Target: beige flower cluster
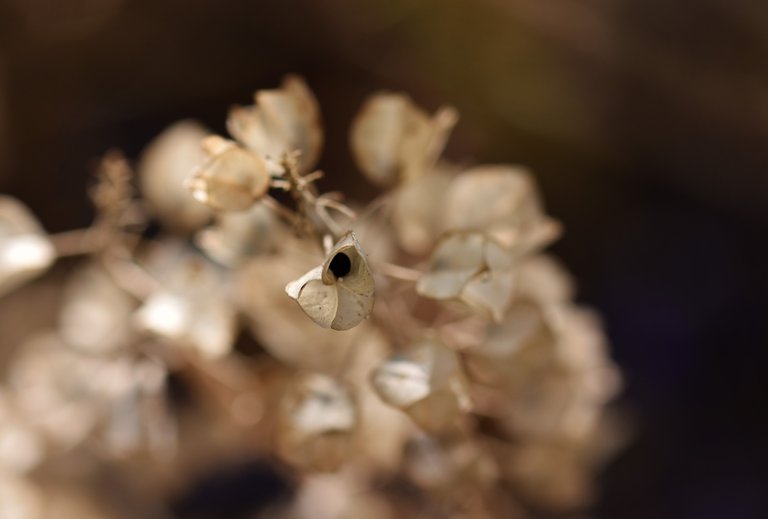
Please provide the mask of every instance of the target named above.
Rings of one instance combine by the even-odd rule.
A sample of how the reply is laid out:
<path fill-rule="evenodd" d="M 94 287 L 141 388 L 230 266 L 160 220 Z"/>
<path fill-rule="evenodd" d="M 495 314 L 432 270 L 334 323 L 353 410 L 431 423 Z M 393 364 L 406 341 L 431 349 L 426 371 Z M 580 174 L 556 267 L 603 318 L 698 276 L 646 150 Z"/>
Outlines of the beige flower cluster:
<path fill-rule="evenodd" d="M 144 514 L 163 517 L 167 501 L 189 474 L 229 458 L 276 455 L 299 490 L 291 501 L 277 504 L 258 517 L 331 519 L 417 517 L 493 518 L 578 510 L 590 502 L 593 473 L 617 440 L 606 423 L 604 407 L 621 385 L 595 313 L 574 304 L 571 277 L 543 249 L 559 236 L 560 224 L 545 213 L 532 174 L 518 166 L 490 165 L 461 168 L 440 158 L 458 115 L 449 107 L 428 115 L 405 94 L 382 92 L 367 100 L 351 126 L 350 149 L 361 172 L 383 192 L 365 207 L 317 189 L 323 173 L 315 169 L 323 142 L 319 104 L 303 80 L 290 75 L 278 89 L 257 91 L 252 106 L 232 108 L 226 123 L 232 139 L 211 134 L 197 122 L 182 120 L 150 142 L 134 168 L 116 152 L 104 157 L 92 195 L 98 214 L 91 228 L 48 236 L 21 202 L 0 196 L 0 296 L 43 274 L 58 258 L 75 257 L 68 272 L 55 270 L 47 276 L 62 281 L 57 325 L 15 346 L 0 391 L 0 518 L 49 518 L 67 506 L 73 517 L 115 517 L 126 499 L 101 492 L 97 474 L 113 474 L 140 495 Z"/>

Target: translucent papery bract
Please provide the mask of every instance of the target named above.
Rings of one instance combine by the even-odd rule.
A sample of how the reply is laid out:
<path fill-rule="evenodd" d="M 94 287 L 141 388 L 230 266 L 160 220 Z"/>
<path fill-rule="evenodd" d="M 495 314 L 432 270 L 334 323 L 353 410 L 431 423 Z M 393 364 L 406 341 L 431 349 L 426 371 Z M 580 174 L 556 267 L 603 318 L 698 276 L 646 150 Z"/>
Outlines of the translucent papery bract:
<path fill-rule="evenodd" d="M 226 292 L 226 281 L 222 273 L 203 258 L 173 244 L 168 243 L 157 247 L 146 261 L 148 268 L 155 278 L 162 281 L 162 285 L 147 298 L 135 314 L 135 322 L 139 329 L 183 347 L 190 347 L 206 357 L 215 358 L 228 354 L 235 340 L 236 328 L 236 311 Z"/>
<path fill-rule="evenodd" d="M 144 149 L 138 166 L 138 170 L 141 192 L 152 212 L 156 215 L 163 225 L 172 230 L 182 232 L 192 231 L 204 225 L 211 217 L 211 210 L 193 199 L 184 184 L 194 169 L 205 161 L 206 157 L 200 143 L 209 133 L 197 122 L 190 120 L 184 120 L 169 126 Z"/>
<path fill-rule="evenodd" d="M 444 217 L 444 229 L 448 231 L 464 230 L 482 232 L 493 238 L 505 248 L 520 254 L 535 250 L 548 244 L 559 235 L 561 225 L 544 214 L 533 180 L 526 170 L 513 166 L 497 165 L 495 166 L 479 166 L 466 171 L 455 178 L 445 198 Z"/>
<path fill-rule="evenodd" d="M 21 203 L 12 197 L 0 195 L 0 296 L 8 292 L 45 271 L 53 262 L 55 258 L 55 250 L 37 221 L 29 210 Z"/>
<path fill-rule="evenodd" d="M 347 330 L 356 326 L 363 320 L 369 316 L 373 308 L 375 287 L 373 277 L 364 251 L 351 231 L 341 239 L 328 254 L 322 266 L 316 267 L 286 286 L 286 292 L 314 322 L 323 327 L 338 330 Z"/>
<path fill-rule="evenodd" d="M 363 173 L 375 184 L 386 187 L 402 182 L 408 182 L 417 178 L 427 172 L 437 160 L 456 121 L 457 115 L 453 109 L 443 108 L 432 118 L 416 106 L 407 95 L 384 92 L 375 95 L 368 99 L 353 123 L 350 138 L 350 145 L 356 161 Z"/>
<path fill-rule="evenodd" d="M 218 147 L 211 157 L 187 179 L 186 185 L 196 200 L 214 209 L 225 211 L 243 211 L 251 207 L 255 201 L 265 194 L 269 188 L 270 178 L 264 159 L 251 152 L 232 144 L 231 145 Z"/>
<path fill-rule="evenodd" d="M 469 405 L 464 379 L 456 354 L 433 340 L 423 340 L 410 348 L 382 362 L 371 374 L 371 381 L 379 396 L 387 403 L 405 411 L 418 426 L 429 432 L 439 432 L 455 424 Z"/>
<path fill-rule="evenodd" d="M 335 470 L 346 460 L 352 456 L 353 438 L 358 419 L 356 406 L 348 389 L 335 379 L 321 374 L 310 374 L 301 377 L 284 398 L 282 405 L 281 432 L 278 438 L 280 452 L 289 461 L 315 470 L 326 471 Z"/>
<path fill-rule="evenodd" d="M 61 336 L 69 346 L 92 353 L 106 353 L 115 351 L 122 347 L 126 346 L 132 334 L 131 316 L 136 305 L 131 297 L 114 283 L 113 279 L 95 262 L 80 269 L 71 279 L 67 285 L 59 319 Z"/>
<path fill-rule="evenodd" d="M 245 261 L 252 256 L 271 251 L 274 247 L 280 233 L 279 224 L 272 210 L 260 202 L 256 202 L 250 209 L 242 212 L 230 212 L 217 215 L 216 222 L 211 226 L 199 232 L 196 237 L 196 243 L 213 260 L 225 266 L 233 267 Z"/>
<path fill-rule="evenodd" d="M 228 132 L 245 146 L 259 155 L 274 160 L 280 159 L 283 155 L 296 151 L 300 151 L 299 162 L 301 173 L 309 172 L 316 163 L 321 150 L 323 139 L 320 117 L 320 111 L 316 99 L 303 80 L 297 76 L 287 76 L 278 90 L 260 90 L 255 93 L 255 105 L 235 108 L 230 112 L 227 122 Z"/>

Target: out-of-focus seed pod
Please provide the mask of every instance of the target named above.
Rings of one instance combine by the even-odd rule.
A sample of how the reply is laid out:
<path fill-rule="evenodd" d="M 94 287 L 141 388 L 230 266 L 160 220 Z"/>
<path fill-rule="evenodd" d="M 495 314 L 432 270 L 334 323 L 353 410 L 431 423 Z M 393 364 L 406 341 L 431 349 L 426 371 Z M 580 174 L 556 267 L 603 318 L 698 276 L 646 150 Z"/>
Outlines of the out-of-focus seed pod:
<path fill-rule="evenodd" d="M 354 434 L 357 426 L 358 414 L 354 401 L 347 387 L 331 377 L 319 374 L 308 374 L 297 381 L 283 400 L 281 410 L 281 429 L 278 438 L 278 448 L 283 457 L 291 462 L 314 470 L 325 471 L 335 470 L 353 455 L 352 451 Z"/>
<path fill-rule="evenodd" d="M 54 248 L 40 225 L 29 210 L 20 202 L 12 197 L 0 195 L 0 296 L 12 290 L 42 273 L 52 264 L 56 256 Z"/>

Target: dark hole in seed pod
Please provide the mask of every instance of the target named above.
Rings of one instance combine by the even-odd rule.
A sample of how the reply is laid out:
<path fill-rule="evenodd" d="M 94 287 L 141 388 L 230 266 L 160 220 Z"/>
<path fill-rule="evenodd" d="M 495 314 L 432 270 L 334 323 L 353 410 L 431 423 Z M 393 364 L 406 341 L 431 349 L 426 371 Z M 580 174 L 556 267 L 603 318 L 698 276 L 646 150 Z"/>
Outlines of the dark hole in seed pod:
<path fill-rule="evenodd" d="M 351 260 L 345 253 L 339 252 L 334 257 L 331 261 L 329 267 L 330 271 L 334 274 L 335 277 L 341 278 L 347 275 L 351 270 Z"/>

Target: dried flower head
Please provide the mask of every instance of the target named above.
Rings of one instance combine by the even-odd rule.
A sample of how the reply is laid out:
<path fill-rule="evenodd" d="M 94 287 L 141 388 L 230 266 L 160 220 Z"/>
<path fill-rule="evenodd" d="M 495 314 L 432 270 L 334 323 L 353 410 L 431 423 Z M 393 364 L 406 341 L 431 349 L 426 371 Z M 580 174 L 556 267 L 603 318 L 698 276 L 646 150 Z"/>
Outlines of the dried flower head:
<path fill-rule="evenodd" d="M 559 224 L 545 213 L 530 173 L 506 164 L 463 169 L 439 158 L 457 115 L 447 107 L 430 116 L 403 94 L 374 94 L 353 123 L 350 143 L 361 170 L 373 183 L 392 189 L 366 207 L 348 205 L 340 193 L 321 193 L 316 183 L 324 174 L 314 170 L 323 138 L 317 101 L 301 79 L 291 76 L 278 89 L 257 91 L 254 106 L 232 109 L 227 124 L 235 142 L 211 135 L 189 120 L 170 127 L 145 150 L 139 166 L 139 194 L 129 161 L 117 152 L 106 154 L 91 193 L 97 215 L 91 227 L 48 238 L 26 208 L 9 197 L 0 197 L 0 295 L 43 272 L 59 254 L 87 258 L 69 272 L 56 271 L 40 285 L 63 286 L 60 297 L 44 292 L 58 307 L 52 330 L 28 337 L 10 352 L 0 393 L 0 517 L 122 517 L 127 496 L 142 496 L 132 515 L 165 516 L 168 494 L 185 485 L 189 467 L 206 467 L 243 456 L 279 457 L 299 473 L 296 495 L 268 512 L 269 517 L 339 519 L 425 515 L 481 518 L 530 516 L 528 508 L 552 513 L 584 506 L 591 493 L 591 474 L 619 437 L 604 426 L 605 404 L 620 389 L 620 377 L 609 357 L 599 318 L 573 302 L 573 282 L 561 266 L 541 251 L 559 234 Z M 103 475 L 120 484 L 115 492 L 93 482 Z"/>

